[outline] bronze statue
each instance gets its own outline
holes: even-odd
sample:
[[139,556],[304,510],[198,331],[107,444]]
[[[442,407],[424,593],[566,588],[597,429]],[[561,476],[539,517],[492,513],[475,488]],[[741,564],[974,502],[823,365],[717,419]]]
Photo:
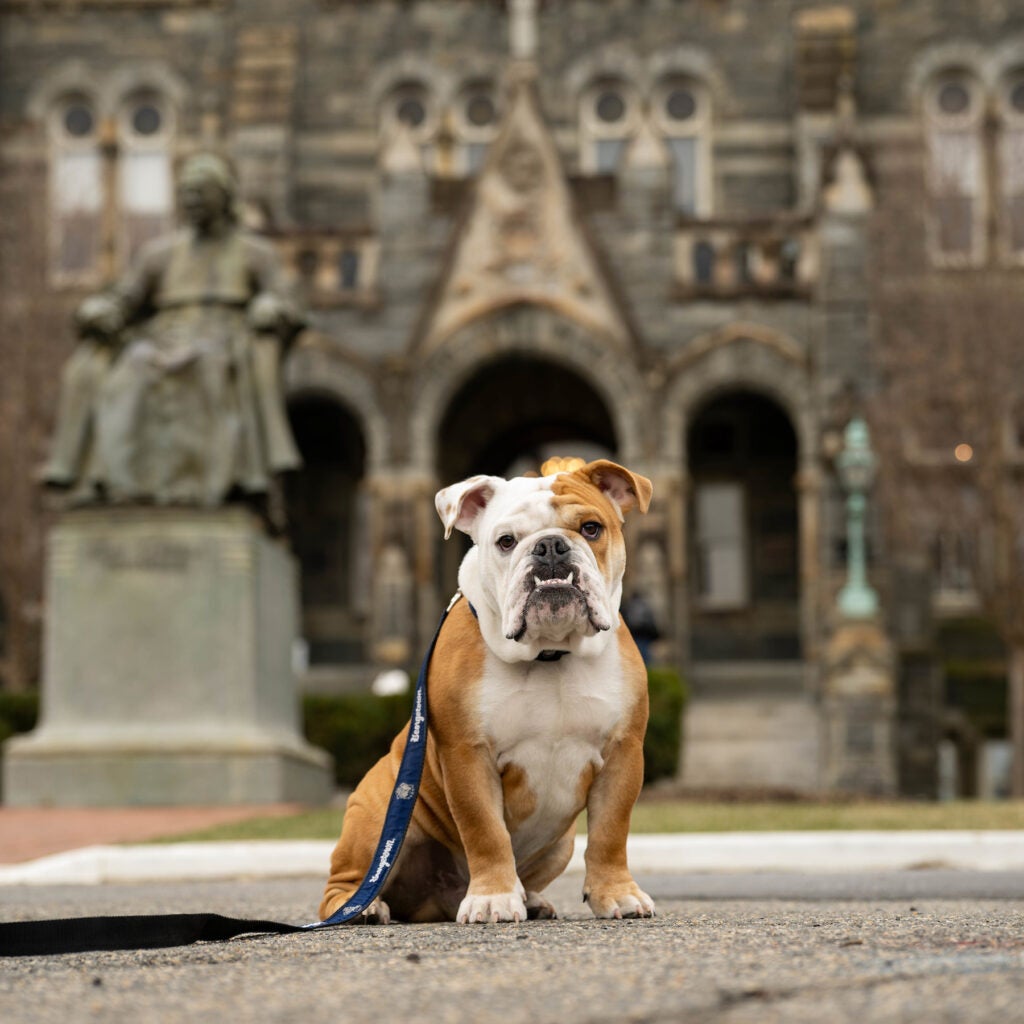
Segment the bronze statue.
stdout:
[[281,353],[303,326],[303,318],[287,297],[277,257],[270,245],[239,227],[235,212],[235,181],[226,161],[205,153],[188,160],[179,179],[179,201],[187,224],[183,229],[144,246],[130,270],[111,290],[86,298],[75,315],[80,341],[63,373],[58,421],[51,457],[42,474],[46,484],[71,488],[75,500],[216,506],[233,494],[264,495],[276,474],[299,467],[300,460],[285,413],[280,374]]

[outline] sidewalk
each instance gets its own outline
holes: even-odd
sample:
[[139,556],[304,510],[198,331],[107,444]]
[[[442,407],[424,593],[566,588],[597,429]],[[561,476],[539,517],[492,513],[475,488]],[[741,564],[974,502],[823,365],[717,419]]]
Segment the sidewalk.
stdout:
[[[269,814],[286,815],[297,808],[278,805],[270,807],[24,810],[0,808],[0,888],[5,886],[271,878],[321,876],[327,869],[334,840],[175,843],[134,846],[147,838],[170,836],[209,825]],[[633,834],[629,840],[629,862],[634,872],[789,872],[824,873],[935,869],[990,871],[1024,871],[1024,831],[840,831],[656,834]],[[579,836],[569,872],[582,872],[585,838]]]
[[97,844],[136,842],[188,833],[200,829],[257,817],[290,815],[303,809],[295,805],[278,804],[255,806],[91,808],[23,808],[0,806],[0,865],[17,863]]

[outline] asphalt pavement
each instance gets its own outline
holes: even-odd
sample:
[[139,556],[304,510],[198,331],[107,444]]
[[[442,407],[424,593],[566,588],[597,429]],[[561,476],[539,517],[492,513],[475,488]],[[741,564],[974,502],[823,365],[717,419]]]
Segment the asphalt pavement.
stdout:
[[[501,1022],[508,1024],[627,1022],[964,1022],[1024,1022],[1024,871],[974,871],[922,868],[902,871],[786,872],[712,872],[640,874],[639,880],[658,901],[658,917],[645,921],[595,922],[579,898],[581,875],[568,873],[547,890],[561,920],[513,925],[427,925],[353,926],[293,936],[261,936],[173,949],[0,960],[0,1019],[7,1024],[76,1024],[81,1021],[182,1022],[228,1019],[234,1024],[250,1022]],[[0,917],[5,920],[72,916],[203,911],[304,923],[312,918],[323,879],[310,878],[0,887]]]

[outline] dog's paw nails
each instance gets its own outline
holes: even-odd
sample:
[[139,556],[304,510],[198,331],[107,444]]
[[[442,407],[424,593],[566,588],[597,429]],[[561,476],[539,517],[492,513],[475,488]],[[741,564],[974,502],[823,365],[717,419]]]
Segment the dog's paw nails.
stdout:
[[527,909],[520,892],[514,892],[489,895],[468,895],[463,899],[456,916],[457,923],[491,923],[524,921],[527,917]]
[[526,902],[527,918],[531,920],[552,920],[557,919],[557,914],[553,906],[546,900],[538,894],[533,892],[528,892]]
[[594,887],[589,891],[587,901],[596,918],[619,920],[626,918],[649,918],[655,916],[655,908],[653,900],[632,882],[629,886],[603,890],[599,887]]
[[386,902],[380,899],[376,899],[365,909],[356,921],[366,924],[375,924],[386,925],[390,923],[390,910]]

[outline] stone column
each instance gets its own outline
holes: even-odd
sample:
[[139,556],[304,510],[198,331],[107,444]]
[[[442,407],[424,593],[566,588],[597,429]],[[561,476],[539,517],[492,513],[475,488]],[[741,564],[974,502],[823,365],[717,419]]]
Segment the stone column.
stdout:
[[441,530],[432,499],[437,489],[435,481],[410,472],[395,470],[376,472],[368,481],[372,502],[372,534],[370,541],[376,571],[373,582],[373,618],[371,627],[370,646],[374,660],[386,664],[415,664],[433,633],[441,605],[436,589],[434,552]]
[[799,570],[802,655],[806,661],[814,661],[819,646],[818,625],[821,542],[821,504],[822,482],[820,470],[814,464],[805,464],[800,468],[796,479],[799,525]]

